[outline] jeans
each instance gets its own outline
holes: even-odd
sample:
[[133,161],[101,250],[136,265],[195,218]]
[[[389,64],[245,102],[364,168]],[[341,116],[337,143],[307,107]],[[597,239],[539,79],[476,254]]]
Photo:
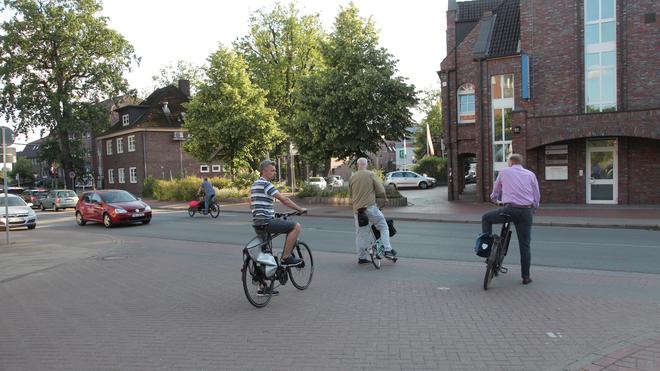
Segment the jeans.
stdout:
[[503,213],[510,215],[515,227],[519,243],[520,254],[521,272],[523,277],[530,277],[531,254],[530,249],[531,235],[531,231],[533,220],[533,209],[529,208],[517,208],[505,207],[487,212],[482,217],[482,232],[492,234],[492,224],[499,224],[504,223],[504,218],[498,214]]
[[215,196],[215,194],[211,194],[209,195],[205,195],[204,200],[204,214],[208,214],[209,205]]
[[[370,223],[374,225],[380,232],[381,236],[381,242],[383,245],[385,251],[391,251],[392,249],[390,242],[389,231],[385,217],[376,204],[367,207],[365,212],[369,219]],[[370,225],[362,227],[359,226],[357,218],[357,213],[354,216],[356,231],[356,251],[359,259],[370,259],[366,251],[366,250],[371,242],[371,236]]]

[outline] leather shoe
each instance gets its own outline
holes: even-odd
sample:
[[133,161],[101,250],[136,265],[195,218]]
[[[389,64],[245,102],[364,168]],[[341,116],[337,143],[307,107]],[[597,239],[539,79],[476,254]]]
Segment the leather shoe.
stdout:
[[367,264],[371,263],[371,261],[366,259],[359,259],[358,262],[358,264]]
[[525,285],[532,283],[532,279],[529,277],[523,277],[522,282]]

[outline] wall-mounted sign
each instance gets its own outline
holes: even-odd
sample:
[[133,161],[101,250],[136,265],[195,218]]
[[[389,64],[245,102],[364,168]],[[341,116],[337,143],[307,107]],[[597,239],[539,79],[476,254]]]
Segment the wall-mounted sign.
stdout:
[[545,169],[545,179],[548,180],[568,180],[568,166],[546,166]]
[[545,165],[568,165],[568,144],[562,145],[545,145]]

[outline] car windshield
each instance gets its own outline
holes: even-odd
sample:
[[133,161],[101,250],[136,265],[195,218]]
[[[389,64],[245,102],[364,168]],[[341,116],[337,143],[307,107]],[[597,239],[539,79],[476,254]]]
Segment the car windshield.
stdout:
[[77,196],[75,192],[71,191],[60,191],[62,192],[58,192],[58,196],[61,197],[75,197]]
[[318,182],[322,181],[322,178],[318,177],[313,177],[308,179],[312,182]]
[[[6,198],[8,206],[26,206],[26,203],[21,198],[17,197],[8,197]],[[3,197],[1,198],[0,199],[0,206],[4,206],[5,202],[5,198]]]
[[115,202],[125,202],[136,201],[136,198],[131,194],[127,192],[123,191],[115,191],[113,192],[106,192],[101,195],[102,199],[106,202],[110,203]]

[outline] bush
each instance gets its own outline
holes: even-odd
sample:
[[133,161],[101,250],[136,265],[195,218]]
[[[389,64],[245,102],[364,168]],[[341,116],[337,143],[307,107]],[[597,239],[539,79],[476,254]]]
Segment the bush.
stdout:
[[144,181],[144,185],[142,197],[148,197],[150,198],[153,197],[154,188],[156,183],[156,179],[152,176],[148,176]]
[[438,184],[445,184],[447,177],[447,166],[446,168],[447,159],[433,156],[426,156],[417,161],[412,170],[420,174],[425,174],[436,179]]
[[256,181],[259,177],[259,172],[255,170],[254,171],[248,172],[246,171],[238,173],[235,177],[232,186],[240,189],[245,189],[250,187],[254,181]]
[[[221,189],[228,188],[232,187],[232,184],[231,179],[222,177],[213,177],[215,178],[210,178],[209,181],[214,187]],[[200,179],[200,183],[201,185],[201,181]]]
[[220,189],[216,189],[216,200],[220,201],[221,200],[229,198],[241,198],[249,196],[249,191],[246,189],[240,189],[233,187],[228,187]]
[[200,178],[190,176],[182,179],[166,180],[156,180],[153,190],[153,197],[159,200],[188,200],[197,199],[197,191],[202,181]]

